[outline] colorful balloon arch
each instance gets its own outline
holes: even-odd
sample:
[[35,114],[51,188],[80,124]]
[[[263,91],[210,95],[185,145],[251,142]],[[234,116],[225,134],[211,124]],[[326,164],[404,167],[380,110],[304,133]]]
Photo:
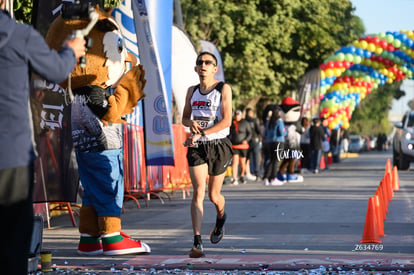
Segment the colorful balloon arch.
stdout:
[[399,32],[392,32],[380,33],[375,36],[367,36],[354,41],[351,45],[342,47],[326,60],[319,67],[321,71],[320,90],[320,104],[319,113],[320,117],[328,120],[328,127],[331,129],[349,129],[349,121],[355,108],[369,93],[380,85],[388,84],[406,79],[412,79],[414,74],[414,31],[401,31]]

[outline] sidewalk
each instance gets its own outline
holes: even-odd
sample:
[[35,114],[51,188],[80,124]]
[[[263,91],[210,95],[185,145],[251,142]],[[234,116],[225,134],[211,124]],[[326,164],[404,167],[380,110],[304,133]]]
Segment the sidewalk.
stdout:
[[414,272],[414,192],[413,170],[399,172],[400,187],[389,204],[387,218],[384,222],[385,236],[381,238],[381,244],[373,245],[360,243],[364,228],[368,199],[373,195],[384,174],[386,161],[390,152],[367,152],[356,158],[345,159],[340,163],[331,165],[329,170],[316,174],[306,174],[304,183],[288,183],[282,186],[265,186],[259,181],[236,186],[225,184],[223,190],[226,200],[226,211],[228,215],[225,238],[216,246],[209,242],[208,235],[215,223],[215,210],[206,195],[203,226],[203,240],[206,257],[198,259],[187,258],[192,244],[192,234],[189,207],[191,198],[183,199],[181,193],[173,195],[171,201],[152,198],[147,208],[141,200],[141,210],[131,201],[127,201],[122,219],[124,232],[149,244],[153,252],[147,255],[134,255],[111,257],[83,257],[76,254],[79,234],[67,214],[51,218],[51,229],[43,230],[43,249],[52,251],[56,274],[167,274],[218,274],[225,271],[229,274],[238,274],[244,271],[254,274],[279,274],[291,272],[301,272],[319,274],[326,272],[349,273],[380,271],[401,271],[407,273]]

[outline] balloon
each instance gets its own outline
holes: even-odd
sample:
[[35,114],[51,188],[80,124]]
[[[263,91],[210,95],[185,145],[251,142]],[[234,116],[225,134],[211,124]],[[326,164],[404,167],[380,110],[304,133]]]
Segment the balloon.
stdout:
[[349,129],[349,125],[350,127],[349,122],[344,122],[342,126],[343,129]]
[[328,78],[332,77],[334,74],[334,70],[332,69],[329,69],[325,70],[325,76]]
[[353,55],[349,53],[347,54],[345,54],[345,60],[349,62],[353,62],[354,58],[354,55]]
[[336,60],[341,61],[345,60],[345,54],[343,53],[338,53],[336,56]]
[[343,46],[333,54],[326,59],[319,67],[321,76],[319,92],[319,101],[320,116],[328,120],[330,129],[349,128],[349,122],[355,109],[366,96],[382,85],[413,78],[414,76],[414,31],[408,31],[392,32],[388,31],[354,40],[351,45]]
[[345,60],[344,62],[343,60],[343,66],[344,68],[348,68],[352,65],[351,64],[350,62]]
[[372,43],[369,43],[367,47],[368,50],[372,52],[374,52],[376,49],[376,45]]
[[380,39],[385,39],[386,37],[386,36],[385,32],[380,32],[378,35]]
[[392,42],[394,47],[396,48],[400,48],[401,46],[401,41],[397,39],[396,39]]
[[329,122],[328,126],[330,129],[334,129],[336,126],[335,122],[331,121],[333,122]]
[[393,35],[389,34],[386,35],[386,40],[388,43],[392,43],[394,39]]
[[335,68],[334,71],[334,75],[338,77],[342,74],[342,69],[338,68]]
[[381,47],[376,47],[375,52],[375,54],[379,55],[383,52],[383,48]]
[[360,56],[355,56],[354,59],[354,63],[361,63],[362,59]]
[[333,61],[328,61],[330,62],[327,62],[326,66],[328,67],[326,68],[332,69],[330,68],[334,68],[335,65]]
[[369,58],[373,55],[372,54],[370,51],[366,50],[364,52],[364,56],[365,58]]
[[384,49],[388,47],[388,42],[384,40],[381,40],[380,44],[379,42],[380,47],[384,48]]
[[362,49],[366,49],[368,46],[368,45],[367,41],[363,41],[365,40],[361,41],[360,41],[359,45]]
[[355,54],[360,55],[358,56],[363,56],[365,52],[362,48],[357,48],[355,52]]

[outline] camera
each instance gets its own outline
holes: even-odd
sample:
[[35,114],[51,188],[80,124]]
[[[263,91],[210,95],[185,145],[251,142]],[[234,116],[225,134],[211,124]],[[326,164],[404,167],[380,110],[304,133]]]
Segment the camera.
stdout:
[[61,12],[63,20],[64,19],[87,19],[89,18],[89,14],[93,6],[99,5],[103,8],[103,1],[98,0],[92,1],[91,0],[87,1],[78,1],[80,0],[73,2],[63,2]]

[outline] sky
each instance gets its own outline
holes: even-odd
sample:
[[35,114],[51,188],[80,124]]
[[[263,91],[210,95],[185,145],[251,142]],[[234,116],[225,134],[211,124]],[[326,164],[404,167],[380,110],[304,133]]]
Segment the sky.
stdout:
[[[354,14],[361,18],[365,26],[366,34],[378,34],[382,32],[408,30],[414,31],[414,0],[350,0],[356,9]],[[408,110],[409,108],[407,104],[409,100],[414,99],[414,81],[412,80],[402,82],[401,89],[406,92],[406,96],[398,101],[394,99],[389,118],[392,121],[396,121],[400,119],[404,112]]]
[[354,7],[356,7],[355,15],[359,16],[363,20],[367,34],[377,34],[381,32],[407,30],[414,30],[414,21],[413,17],[414,5],[414,0],[351,0]]

